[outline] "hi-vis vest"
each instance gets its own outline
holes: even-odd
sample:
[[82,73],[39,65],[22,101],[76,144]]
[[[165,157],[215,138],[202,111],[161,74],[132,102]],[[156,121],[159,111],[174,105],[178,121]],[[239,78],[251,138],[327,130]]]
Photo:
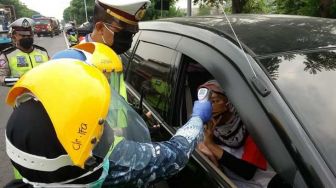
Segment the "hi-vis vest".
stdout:
[[11,73],[12,78],[13,77],[20,77],[28,71],[33,68],[47,61],[48,61],[49,58],[46,50],[42,49],[44,48],[34,46],[34,50],[32,52],[28,53],[22,52],[21,50],[17,49],[7,54],[6,55]]

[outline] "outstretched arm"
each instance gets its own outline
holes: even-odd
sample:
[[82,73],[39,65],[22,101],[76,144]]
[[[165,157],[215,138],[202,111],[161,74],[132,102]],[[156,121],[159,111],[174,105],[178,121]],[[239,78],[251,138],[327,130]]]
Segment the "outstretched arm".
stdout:
[[110,165],[109,174],[105,181],[105,185],[127,184],[134,185],[134,187],[144,187],[148,185],[152,182],[155,182],[169,177],[177,173],[186,165],[191,154],[200,139],[203,135],[203,122],[208,121],[211,115],[211,104],[207,102],[195,103],[192,118],[182,127],[175,134],[169,141],[152,143],[140,143],[124,140],[119,143],[112,152],[110,159]]

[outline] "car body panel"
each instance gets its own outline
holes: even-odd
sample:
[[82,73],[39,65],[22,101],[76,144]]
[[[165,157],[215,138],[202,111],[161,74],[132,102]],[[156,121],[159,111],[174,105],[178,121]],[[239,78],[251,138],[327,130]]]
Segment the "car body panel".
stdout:
[[[335,37],[336,34],[330,25],[334,24],[334,20],[319,19],[307,17],[270,15],[231,15],[228,19],[233,21],[233,27],[242,43],[244,52],[239,46],[231,31],[225,17],[206,17],[176,18],[140,23],[140,31],[132,45],[132,49],[137,49],[140,41],[144,41],[173,49],[178,52],[172,66],[171,79],[173,88],[168,118],[163,118],[159,115],[145,102],[146,109],[154,112],[153,116],[166,131],[165,136],[172,135],[176,130],[176,126],[181,126],[183,122],[176,111],[181,111],[181,90],[185,88],[185,83],[180,83],[184,78],[184,72],[185,56],[190,57],[204,67],[221,85],[237,109],[241,117],[247,125],[249,131],[273,168],[284,178],[295,187],[334,187],[336,182],[335,176],[328,165],[295,113],[275,83],[259,61],[263,58],[284,54],[298,53],[300,50],[304,52],[315,50],[326,50],[334,48],[335,40],[327,40],[328,37]],[[211,174],[218,185],[232,187],[230,180],[210,165],[205,156],[196,151],[193,157],[201,168]],[[128,92],[139,101],[139,95],[128,83]],[[127,54],[130,62],[126,63],[128,68],[134,56],[134,52]],[[310,33],[303,30],[312,27],[317,29]],[[288,33],[285,35],[280,31],[288,29]],[[134,98],[130,103],[137,103]],[[300,30],[305,36],[301,36]],[[260,32],[261,29],[266,31]]]

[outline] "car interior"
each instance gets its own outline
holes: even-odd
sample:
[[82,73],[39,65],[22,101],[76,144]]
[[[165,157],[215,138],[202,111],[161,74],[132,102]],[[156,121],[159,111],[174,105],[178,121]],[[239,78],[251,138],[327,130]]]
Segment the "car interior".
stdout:
[[[185,55],[181,56],[179,69],[177,70],[180,82],[171,84],[173,79],[169,74],[170,65],[168,64],[169,60],[164,61],[164,58],[158,57],[152,57],[156,54],[151,54],[150,56],[141,50],[151,47],[144,43],[142,44],[147,48],[138,48],[140,51],[134,54],[132,64],[127,66],[127,73],[128,77],[126,79],[130,86],[137,91],[140,97],[139,101],[130,95],[128,97],[128,101],[135,106],[136,110],[141,113],[146,121],[151,133],[152,141],[162,141],[161,138],[167,138],[172,136],[165,131],[160,131],[160,128],[156,129],[153,129],[153,125],[157,125],[159,119],[170,124],[165,127],[176,130],[187,122],[192,112],[193,103],[197,98],[197,91],[199,86],[207,81],[214,79],[214,76],[202,65],[195,60]],[[221,179],[224,179],[232,185],[234,185],[223,170],[213,164],[200,150],[196,149],[196,155],[201,156],[202,160],[206,162],[206,166],[217,172]],[[182,186],[181,182],[175,176],[176,182],[174,179],[168,183],[175,186],[170,187],[178,187]],[[193,172],[189,172],[183,171],[178,174],[185,173],[191,173],[185,176],[181,175],[180,177],[191,177],[197,173]],[[149,119],[144,116],[149,110],[156,117]],[[169,105],[175,106],[178,108],[169,114]],[[170,95],[172,90],[177,92],[173,94],[173,98],[169,97],[173,101],[167,100],[167,96]],[[161,48],[156,46],[155,51]],[[141,107],[143,103],[145,107]],[[161,134],[167,135],[163,137]],[[175,181],[177,184],[171,183]],[[156,116],[157,113],[160,117]],[[237,179],[235,182],[237,185]]]
[[[183,61],[184,67],[181,69],[183,69],[185,74],[182,75],[182,80],[185,80],[184,86],[182,90],[180,91],[184,92],[179,96],[185,96],[180,98],[180,105],[181,103],[179,116],[180,118],[180,126],[184,125],[188,120],[189,119],[192,112],[193,104],[194,101],[197,100],[197,91],[199,86],[208,81],[214,79],[214,78],[204,67],[194,60],[189,57],[185,56],[183,57]],[[215,167],[217,166],[213,165],[214,168],[218,168],[218,170],[222,171],[226,176],[227,174],[219,167]],[[207,156],[203,155],[201,151],[199,149],[195,149],[205,158],[207,158]],[[268,162],[267,167],[268,165],[268,170],[274,171]],[[235,179],[235,183],[239,185],[239,184],[241,180],[239,179]],[[209,160],[206,160],[210,163],[213,163]]]

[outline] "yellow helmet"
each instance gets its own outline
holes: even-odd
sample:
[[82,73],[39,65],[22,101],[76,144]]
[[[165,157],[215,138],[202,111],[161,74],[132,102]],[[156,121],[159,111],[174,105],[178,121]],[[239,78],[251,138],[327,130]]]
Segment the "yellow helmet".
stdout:
[[22,95],[28,92],[33,94],[42,104],[51,120],[59,141],[69,156],[74,165],[84,168],[85,162],[91,157],[93,148],[100,139],[104,130],[102,124],[107,115],[110,101],[110,91],[108,82],[103,74],[96,68],[78,60],[72,59],[59,59],[52,60],[35,68],[23,75],[8,93],[7,100],[8,104],[14,106],[17,99]]
[[90,62],[100,70],[105,73],[105,72],[109,73],[114,71],[116,72],[120,72],[123,70],[122,63],[120,59],[116,53],[109,47],[104,44],[100,43],[92,42],[88,42],[86,43],[82,43],[72,47],[76,49],[82,50],[91,54],[93,54],[92,55],[89,61]]

